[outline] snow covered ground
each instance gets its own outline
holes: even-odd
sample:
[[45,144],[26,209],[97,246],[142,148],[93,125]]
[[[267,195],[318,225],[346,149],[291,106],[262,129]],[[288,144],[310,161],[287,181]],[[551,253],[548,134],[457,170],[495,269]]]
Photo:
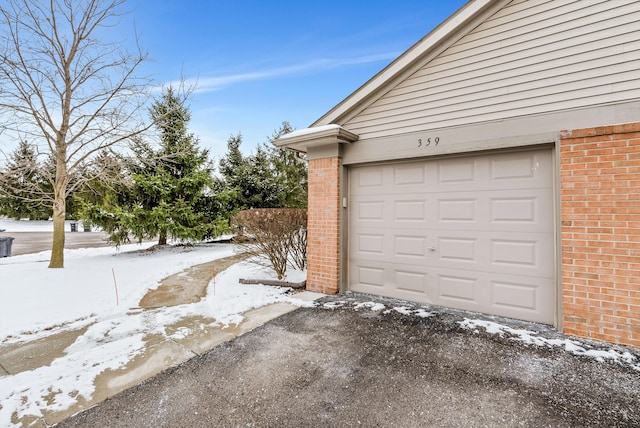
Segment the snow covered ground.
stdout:
[[[215,319],[218,325],[240,323],[244,311],[276,302],[287,302],[301,306],[310,304],[287,294],[287,288],[239,284],[239,278],[272,278],[269,273],[247,263],[237,264],[219,274],[209,285],[207,296],[199,302],[147,311],[136,310],[141,299],[148,291],[157,287],[162,279],[191,266],[234,254],[234,246],[227,244],[214,244],[191,247],[174,247],[144,252],[152,244],[126,245],[117,250],[112,247],[70,250],[65,251],[65,269],[47,269],[50,251],[0,259],[0,345],[23,343],[65,331],[86,327],[87,331],[65,350],[65,355],[56,359],[48,366],[0,378],[0,426],[12,426],[11,417],[14,412],[20,415],[40,415],[47,410],[65,410],[81,396],[90,396],[94,390],[93,380],[103,371],[124,366],[145,348],[144,337],[149,334],[160,334],[171,338],[164,328],[187,316],[198,315]],[[46,231],[51,222],[12,222],[0,221],[0,227],[17,231]],[[298,281],[303,279],[304,273],[294,271],[288,279]],[[53,391],[57,392],[54,400],[49,399]]]

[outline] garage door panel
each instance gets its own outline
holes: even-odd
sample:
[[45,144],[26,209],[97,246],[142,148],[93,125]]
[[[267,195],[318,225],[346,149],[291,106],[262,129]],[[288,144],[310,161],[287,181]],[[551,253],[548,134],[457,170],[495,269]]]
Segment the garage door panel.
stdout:
[[489,200],[490,214],[490,221],[495,224],[498,223],[535,223],[537,219],[537,211],[536,206],[539,198],[536,195],[526,196],[519,195],[510,197],[505,195],[499,198],[492,198]]
[[385,216],[385,201],[378,199],[372,199],[368,200],[361,200],[356,202],[355,207],[355,214],[357,219],[361,222],[383,222],[387,216]]
[[456,265],[468,266],[471,264],[476,269],[478,264],[480,255],[478,251],[479,246],[477,237],[465,236],[442,236],[437,238],[437,244],[433,247],[434,256],[438,257],[438,265],[449,263]]
[[548,287],[553,278],[548,278],[500,275],[493,275],[490,285],[492,313],[499,315],[516,318],[525,319],[532,321],[546,323],[553,319],[555,308],[554,301],[555,295],[553,287]]
[[459,231],[452,232],[431,230],[397,229],[387,230],[382,233],[378,228],[367,228],[359,231],[350,238],[350,254],[353,260],[361,259],[371,262],[415,263],[429,267],[442,267],[461,270],[497,271],[511,274],[529,276],[542,276],[553,271],[553,254],[548,251],[553,235],[549,234],[517,233],[502,233]]
[[355,281],[361,286],[378,288],[379,290],[374,292],[379,294],[385,285],[385,275],[386,271],[384,267],[368,265],[359,265],[354,269]]
[[490,257],[488,265],[491,271],[529,276],[552,277],[554,270],[553,234],[517,233],[495,233],[489,239],[489,244],[485,253]]
[[494,280],[492,281],[493,289],[492,295],[493,299],[492,304],[495,306],[500,306],[508,309],[536,311],[539,304],[537,297],[539,288],[535,284]]
[[358,234],[351,240],[353,244],[350,252],[356,256],[368,256],[370,257],[378,255],[383,257],[385,248],[385,234],[369,232],[363,232]]
[[432,275],[426,266],[419,266],[407,264],[384,262],[355,265],[350,271],[350,282],[357,291],[366,293],[388,295],[390,291],[397,297],[424,302],[433,302],[436,294],[434,280]]
[[[420,227],[456,228],[461,227],[476,230],[528,230],[537,231],[540,227],[552,223],[552,202],[544,196],[550,189],[504,190],[498,197],[493,192],[457,192],[453,197],[451,193],[429,192],[421,191],[422,197],[392,194],[353,198],[352,204],[355,218],[365,222],[384,222],[386,227],[405,227],[402,223],[424,223]],[[389,223],[390,219],[395,220],[394,224]],[[426,194],[430,194],[430,199],[426,199]]]
[[394,187],[398,188],[401,192],[408,192],[412,193],[419,189],[427,185],[427,179],[428,171],[427,164],[419,164],[413,163],[411,164],[395,164],[391,170],[392,176],[390,178],[393,182]]
[[384,170],[374,167],[368,168],[364,167],[355,172],[352,178],[362,193],[378,193],[378,189],[382,188],[384,184]]
[[394,194],[413,194],[417,192],[422,191],[426,188],[430,172],[426,164],[395,164],[383,169],[378,166],[362,167],[352,173],[350,179],[353,185],[359,187],[359,194],[363,196],[385,194],[390,188],[394,188]]
[[534,231],[538,231],[542,228],[548,228],[553,222],[553,202],[548,194],[552,188],[548,188],[524,190],[513,190],[501,191],[499,196],[487,197],[487,214],[489,223],[495,226],[496,229],[502,230],[510,226],[515,226],[522,230],[522,228],[529,228]]
[[441,197],[436,196],[437,218],[437,222],[442,223],[475,223],[478,221],[477,214],[479,211],[477,206],[478,202],[477,198],[470,195],[458,195],[457,197],[453,198],[444,195]]
[[548,250],[552,244],[553,234],[545,234],[505,232],[442,231],[433,230],[426,244],[429,250],[424,261],[431,266],[440,266],[461,269],[469,269],[515,273],[529,276],[534,275],[544,276],[553,270],[554,254]]
[[521,152],[505,154],[495,157],[478,156],[474,158],[458,158],[439,160],[436,168],[432,168],[436,174],[433,184],[441,190],[453,191],[457,189],[466,190],[480,188],[486,188],[487,183],[491,183],[491,187],[498,189],[514,189],[526,187],[532,187],[527,183],[532,183],[544,187],[551,185],[552,175],[551,165],[548,161],[548,153]]
[[458,158],[456,159],[444,160],[438,163],[437,164],[436,173],[437,171],[436,183],[441,186],[462,186],[462,188],[466,189],[478,181],[478,174],[477,169],[482,167],[478,160],[473,158]]
[[437,276],[437,281],[438,297],[440,301],[445,302],[450,301],[453,306],[460,307],[461,305],[467,308],[473,307],[477,307],[478,301],[482,296],[479,285],[479,279],[474,275],[464,275],[463,272],[452,271],[448,273],[439,273]]
[[493,182],[493,186],[499,188],[523,187],[530,183],[534,183],[538,186],[551,186],[553,177],[551,169],[552,165],[549,161],[549,151],[537,152],[519,152],[489,159],[489,180]]
[[349,252],[356,259],[379,262],[390,261],[400,263],[412,263],[425,264],[429,246],[429,243],[435,241],[427,236],[423,231],[417,231],[414,229],[399,229],[389,230],[381,232],[380,228],[368,228],[357,231],[358,233],[353,234],[350,240]]
[[349,288],[353,290],[548,323],[553,323],[555,300],[552,168],[550,150],[538,150],[531,152],[496,154],[471,157],[353,167],[349,172]]
[[548,257],[543,257],[541,247],[541,243],[533,237],[529,240],[525,238],[510,237],[502,239],[491,239],[490,253],[491,257],[491,264],[500,266],[517,268],[519,272],[527,272],[531,269],[537,269],[548,272],[549,266],[545,263],[550,261]]
[[404,257],[415,258],[419,261],[424,260],[427,255],[428,240],[426,236],[417,236],[414,234],[394,234],[393,239],[393,257]]
[[427,202],[423,199],[399,199],[393,200],[393,219],[398,222],[408,221],[409,222],[423,222],[427,221]]
[[437,293],[436,300],[438,304],[466,310],[485,312],[503,316],[523,319],[539,322],[546,322],[553,317],[554,305],[550,304],[554,297],[548,283],[552,278],[543,278],[479,272],[438,269],[433,272],[437,286]]
[[502,316],[524,319],[540,322],[546,322],[553,317],[553,295],[547,284],[550,279],[481,272],[426,267],[421,270],[414,266],[382,262],[378,264],[362,265],[353,270],[350,280],[354,291],[377,294],[474,311],[486,312]]
[[475,230],[521,230],[527,228],[533,231],[539,230],[540,225],[550,224],[552,217],[552,201],[547,201],[544,195],[549,189],[518,191],[502,191],[500,195],[496,197],[494,192],[457,192],[454,196],[450,193],[434,193],[430,196],[434,199],[432,204],[427,203],[427,207],[433,206],[435,210],[435,220],[438,228],[471,228]]
[[393,282],[397,290],[412,293],[417,293],[426,296],[425,298],[428,298],[428,274],[425,272],[418,272],[414,270],[404,270],[395,268],[393,272],[394,277]]
[[368,225],[378,227],[382,225],[386,227],[390,226],[390,220],[395,221],[393,227],[401,228],[406,226],[415,227],[416,223],[422,223],[433,221],[432,211],[425,199],[411,198],[402,198],[395,195],[382,195],[386,198],[381,200],[380,196],[360,197],[351,201],[349,205],[352,209],[352,217],[365,227]]

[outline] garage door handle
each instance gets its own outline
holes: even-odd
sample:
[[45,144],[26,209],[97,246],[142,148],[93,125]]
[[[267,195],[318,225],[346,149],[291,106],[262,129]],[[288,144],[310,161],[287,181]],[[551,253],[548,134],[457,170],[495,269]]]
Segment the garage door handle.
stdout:
[[431,246],[426,248],[430,251],[435,251],[436,247],[435,249],[435,246]]

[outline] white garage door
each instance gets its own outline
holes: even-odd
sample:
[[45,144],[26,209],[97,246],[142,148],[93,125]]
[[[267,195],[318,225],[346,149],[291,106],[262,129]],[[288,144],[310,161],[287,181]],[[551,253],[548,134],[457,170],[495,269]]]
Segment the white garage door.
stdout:
[[356,291],[552,324],[554,320],[555,304],[552,163],[551,150],[538,150],[530,152],[517,152],[423,161],[352,167],[349,172],[349,289]]

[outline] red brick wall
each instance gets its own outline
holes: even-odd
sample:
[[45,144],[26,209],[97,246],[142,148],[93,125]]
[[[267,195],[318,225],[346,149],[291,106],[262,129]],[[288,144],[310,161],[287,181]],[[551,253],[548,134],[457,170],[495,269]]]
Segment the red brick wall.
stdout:
[[307,280],[307,290],[329,294],[335,294],[339,292],[340,269],[340,158],[329,158],[310,160],[308,165],[309,173],[308,223]]
[[627,124],[561,132],[560,153],[562,231],[562,286],[563,328],[565,333],[600,341],[605,341],[640,348],[640,123]]

